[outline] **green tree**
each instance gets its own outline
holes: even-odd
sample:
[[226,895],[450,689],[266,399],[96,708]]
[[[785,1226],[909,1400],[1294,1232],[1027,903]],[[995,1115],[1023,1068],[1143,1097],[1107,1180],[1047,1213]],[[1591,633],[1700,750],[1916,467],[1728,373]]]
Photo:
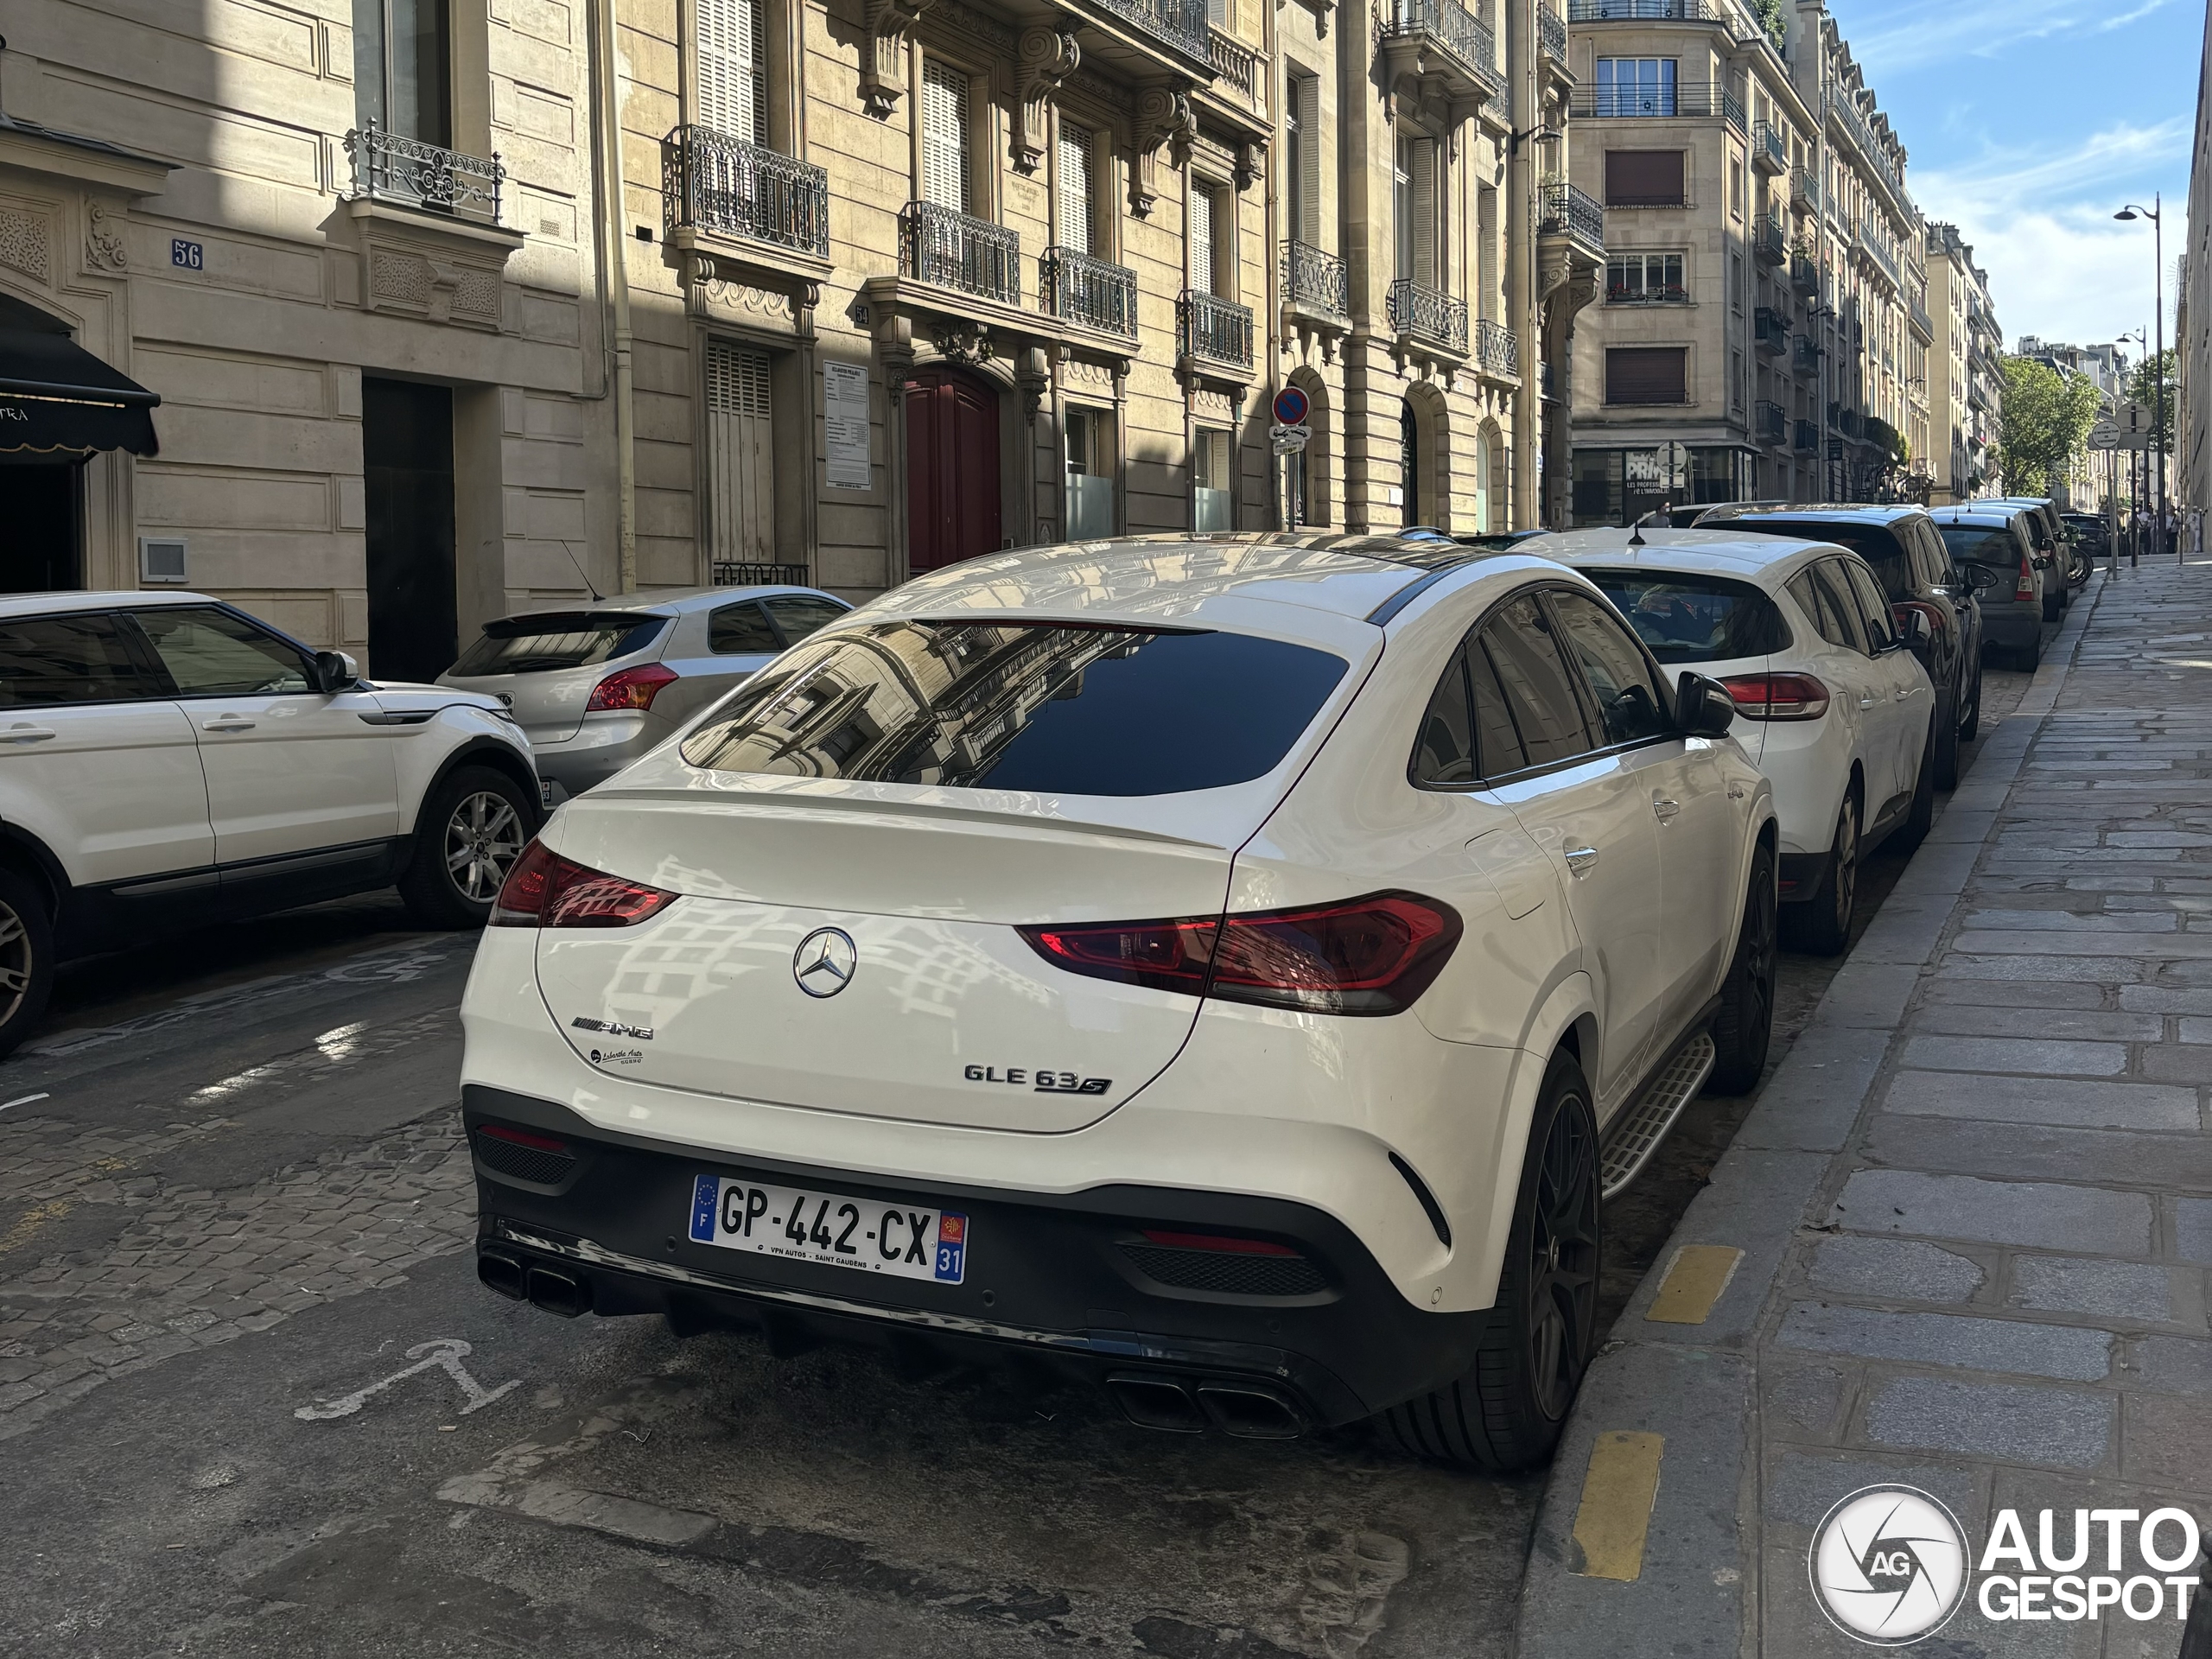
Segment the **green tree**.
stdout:
[[2148,358],[2136,366],[2129,377],[2127,390],[2128,401],[2141,404],[2154,424],[2158,423],[2159,410],[2158,396],[2161,381],[2164,388],[2164,423],[2157,429],[2158,447],[2171,451],[2177,392],[2175,352],[2170,347],[2158,359],[2155,367]]
[[2043,494],[2066,474],[2070,461],[2085,450],[2087,435],[2099,409],[2099,397],[2094,384],[2084,376],[2062,372],[2032,359],[2014,356],[2003,359],[2004,390],[1998,451],[1999,467],[2008,493]]
[[1758,22],[1768,35],[1777,51],[1783,50],[1786,41],[1786,29],[1783,0],[1756,0],[1755,8]]

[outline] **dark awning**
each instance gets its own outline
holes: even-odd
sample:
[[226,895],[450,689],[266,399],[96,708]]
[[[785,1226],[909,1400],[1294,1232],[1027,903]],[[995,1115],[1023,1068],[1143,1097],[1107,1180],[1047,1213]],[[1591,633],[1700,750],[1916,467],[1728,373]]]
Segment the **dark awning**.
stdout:
[[144,456],[156,454],[158,446],[149,411],[161,399],[73,341],[61,323],[18,303],[0,300],[0,457],[25,458],[37,454],[81,455],[94,450],[124,449]]

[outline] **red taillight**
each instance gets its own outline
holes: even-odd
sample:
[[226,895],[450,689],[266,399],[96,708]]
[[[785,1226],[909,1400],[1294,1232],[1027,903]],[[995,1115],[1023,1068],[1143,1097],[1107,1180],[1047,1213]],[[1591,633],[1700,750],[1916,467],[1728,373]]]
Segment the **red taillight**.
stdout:
[[2024,555],[2020,561],[2015,594],[2015,601],[2034,601],[2037,597],[2035,574],[2031,559]]
[[493,926],[626,927],[649,918],[674,900],[677,894],[584,867],[554,853],[534,839],[511,868],[488,921]]
[[1210,1251],[1225,1254],[1298,1258],[1300,1253],[1285,1245],[1257,1239],[1147,1229],[1141,1230],[1149,1243],[1175,1249]]
[[556,1138],[499,1125],[483,1124],[476,1131],[479,1135],[537,1151],[566,1155],[570,1151],[568,1143]]
[[1067,971],[1196,995],[1315,1012],[1351,1014],[1392,1014],[1411,1005],[1433,983],[1461,936],[1461,919],[1448,906],[1406,893],[1383,893],[1334,905],[1208,918],[1116,924],[1027,927],[1018,930],[1039,953]]
[[1821,718],[1829,705],[1830,694],[1825,684],[1812,675],[1788,672],[1731,677],[1721,682],[1730,693],[1738,715],[1747,719],[1771,721],[1808,721]]
[[650,663],[619,671],[602,679],[592,691],[586,712],[609,711],[643,711],[650,709],[659,690],[680,677],[674,671],[659,663]]

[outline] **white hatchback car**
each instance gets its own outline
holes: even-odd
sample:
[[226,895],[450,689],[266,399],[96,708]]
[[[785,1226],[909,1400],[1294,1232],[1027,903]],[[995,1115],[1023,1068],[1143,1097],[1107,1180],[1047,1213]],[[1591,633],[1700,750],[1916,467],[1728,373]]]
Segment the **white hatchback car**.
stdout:
[[760,1325],[778,1347],[823,1337],[887,1342],[929,1357],[1028,1357],[1103,1378],[1129,1417],[1154,1427],[1280,1436],[1377,1414],[1421,1453],[1503,1468],[1548,1456],[1595,1342],[1601,1192],[1626,1182],[1700,1085],[1747,1089],[1764,1065],[1773,999],[1776,836],[1766,782],[1729,737],[1729,698],[1709,680],[1665,676],[1595,588],[1555,563],[1396,537],[1174,536],[1007,552],[922,576],[798,645],[677,741],[557,811],[503,893],[465,994],[464,1112],[480,1180],[479,1274],[492,1288],[564,1314],[664,1313],[678,1330]]
[[537,783],[521,731],[491,699],[435,688],[361,682],[349,657],[303,645],[224,602],[191,593],[113,592],[22,595],[0,600],[0,1054],[20,1044],[42,1014],[59,959],[134,944],[165,930],[292,906],[397,884],[419,918],[435,926],[480,925],[539,817]]
[[1590,530],[1536,538],[1523,548],[1573,566],[1605,590],[1659,661],[1675,671],[1689,669],[1720,679],[1736,702],[1738,741],[1771,781],[1780,827],[1780,888],[1788,942],[1818,954],[1840,954],[1847,944],[1861,858],[1885,839],[1907,851],[1924,837],[1933,817],[1935,690],[1872,569],[1855,554],[1828,543],[1704,529],[1643,531],[1636,543],[1619,530]]

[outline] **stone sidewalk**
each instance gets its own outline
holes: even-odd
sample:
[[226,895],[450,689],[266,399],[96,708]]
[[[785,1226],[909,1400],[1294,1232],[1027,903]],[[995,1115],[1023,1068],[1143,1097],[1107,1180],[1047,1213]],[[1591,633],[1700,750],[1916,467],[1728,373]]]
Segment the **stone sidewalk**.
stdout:
[[[1524,1659],[1608,1654],[1838,1656],[1870,1650],[1827,1622],[1808,1587],[1808,1543],[1829,1507],[1865,1484],[1897,1481],[1936,1495],[1957,1515],[1977,1560],[1999,1510],[2057,1511],[2057,1547],[2066,1553],[2075,1510],[2187,1508],[2212,1529],[2212,1344],[2206,1323],[2212,1212],[2212,564],[2148,565],[2095,579],[2018,712],[1998,728],[1615,1329],[1588,1382],[1551,1477],[1523,1593],[1519,1646]],[[1979,1655],[2174,1656],[2183,1640],[2170,1595],[2161,1620],[1994,1621],[1968,1601],[1921,1650],[1957,1659]]]

